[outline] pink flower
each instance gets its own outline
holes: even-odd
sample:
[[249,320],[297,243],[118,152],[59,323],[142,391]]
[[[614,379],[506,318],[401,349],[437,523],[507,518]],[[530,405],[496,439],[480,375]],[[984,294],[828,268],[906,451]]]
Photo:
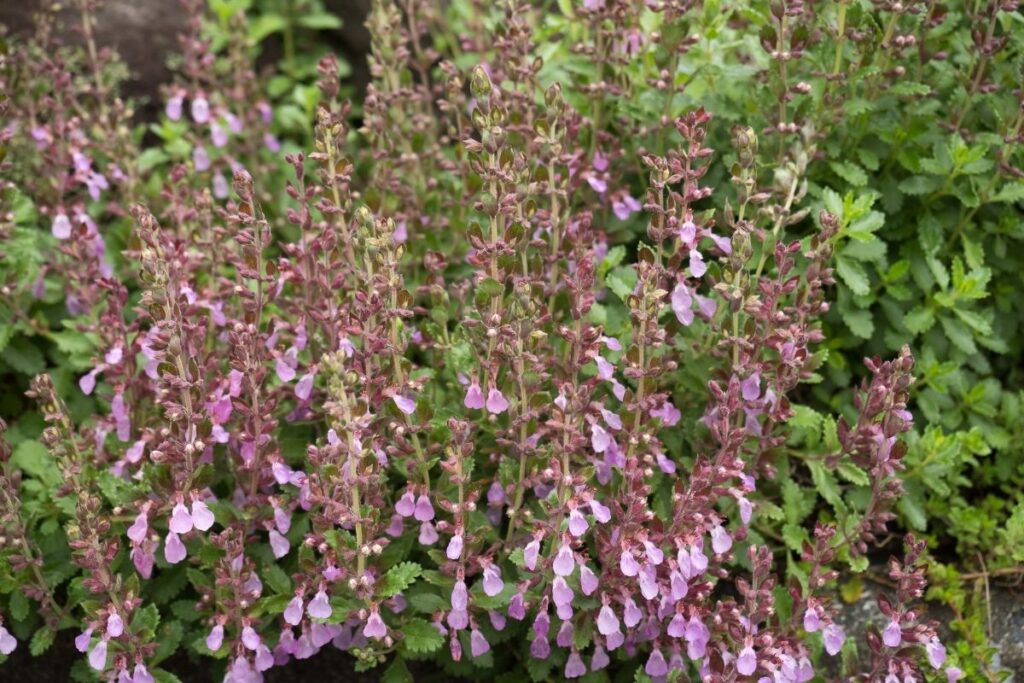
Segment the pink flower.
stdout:
[[82,392],[87,395],[91,395],[95,387],[97,375],[101,372],[102,368],[96,368],[79,379],[79,386]]
[[283,614],[284,621],[293,626],[300,625],[304,611],[304,606],[301,596],[296,596],[290,601]]
[[947,683],[957,683],[963,676],[963,672],[957,667],[948,667],[946,670],[947,679]]
[[500,390],[496,388],[489,389],[489,391],[486,403],[487,410],[493,414],[499,414],[504,412],[509,408],[509,403]]
[[201,145],[197,145],[193,150],[192,157],[196,171],[202,172],[208,170],[211,166],[211,160],[205,146]]
[[599,355],[595,357],[595,361],[597,368],[597,374],[600,379],[605,380],[610,380],[614,375],[614,366],[602,356]]
[[597,671],[603,669],[608,666],[610,660],[605,649],[600,645],[596,645],[592,658],[590,667],[592,671]]
[[485,402],[480,386],[474,382],[468,387],[464,401],[464,406],[469,409],[478,410],[484,408]]
[[823,634],[824,645],[827,653],[833,656],[837,654],[842,648],[845,640],[845,634],[842,628],[838,624],[832,623],[825,627]]
[[287,555],[290,550],[290,542],[274,528],[269,531],[269,541],[275,558],[279,559]]
[[224,637],[224,629],[223,625],[218,623],[211,630],[206,639],[206,646],[210,651],[215,652],[222,646]]
[[186,548],[177,534],[172,531],[167,534],[165,543],[164,554],[165,560],[171,564],[176,564],[184,560],[187,554]]
[[200,531],[208,531],[213,525],[215,521],[214,515],[205,502],[197,499],[192,501],[191,514],[191,518],[195,528]]
[[632,213],[640,211],[643,208],[640,202],[628,194],[625,194],[613,201],[612,205],[613,211],[619,220],[627,220]]
[[420,544],[429,546],[437,542],[439,536],[435,527],[429,522],[423,522],[420,527],[418,538]]
[[396,394],[391,398],[400,411],[406,415],[410,415],[414,413],[416,408],[415,401],[407,397]]
[[631,551],[627,550],[622,553],[620,560],[620,569],[625,576],[630,577],[634,577],[638,575],[640,568],[636,560]]
[[755,652],[751,646],[746,646],[740,653],[736,663],[736,669],[739,674],[746,676],[752,675],[757,667],[757,658]]
[[326,619],[330,617],[333,611],[326,594],[324,590],[320,589],[315,595],[307,607],[307,612],[311,618]]
[[563,576],[557,576],[552,585],[552,597],[555,605],[560,607],[571,604],[574,594]]
[[744,525],[749,525],[753,512],[753,506],[749,499],[745,497],[741,497],[737,500],[738,504],[741,520]]
[[896,620],[891,620],[883,632],[883,642],[889,647],[897,647],[900,645],[902,638],[902,634],[899,622]]

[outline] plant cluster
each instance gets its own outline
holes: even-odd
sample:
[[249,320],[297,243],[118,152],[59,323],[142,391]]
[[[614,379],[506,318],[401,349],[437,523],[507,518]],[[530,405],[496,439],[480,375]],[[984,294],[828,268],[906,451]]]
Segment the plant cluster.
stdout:
[[[0,399],[0,659],[24,644],[41,655],[63,628],[76,630],[77,681],[176,681],[162,665],[175,652],[213,659],[228,682],[262,681],[262,672],[333,646],[398,682],[424,659],[457,678],[802,682],[836,677],[867,681],[950,681],[997,677],[952,567],[933,564],[937,596],[958,603],[957,636],[946,645],[924,613],[927,543],[969,554],[984,546],[1017,563],[1024,506],[969,492],[970,486],[1020,483],[1019,301],[1014,297],[1021,183],[1020,27],[1012,3],[856,2],[620,0],[375,2],[370,14],[372,84],[357,104],[340,98],[344,65],[300,51],[293,31],[335,25],[321,9],[302,17],[244,0],[184,1],[191,20],[158,123],[132,130],[132,106],[117,97],[124,68],[91,38],[95,0],[80,0],[82,47],[62,40],[64,31],[42,16],[34,39],[5,44],[0,52],[0,371],[13,389]],[[869,629],[861,656],[836,619],[839,578],[845,597],[892,534],[908,528],[904,558],[890,560],[891,592],[878,595],[881,629]],[[258,42],[281,31],[288,46],[280,75],[257,75]]]

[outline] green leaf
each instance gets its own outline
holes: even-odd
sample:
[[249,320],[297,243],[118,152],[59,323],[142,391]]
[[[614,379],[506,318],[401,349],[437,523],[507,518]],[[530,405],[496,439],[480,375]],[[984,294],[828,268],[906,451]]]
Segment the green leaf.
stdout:
[[319,30],[334,30],[342,28],[343,24],[342,20],[335,15],[324,12],[310,14],[300,16],[297,21],[298,25],[304,28]]
[[840,253],[836,261],[836,271],[840,277],[853,293],[859,296],[864,296],[870,293],[870,285],[868,277],[863,266],[858,262]]
[[292,591],[292,582],[287,573],[276,564],[271,564],[264,567],[263,576],[264,581],[273,592],[279,594],[290,594]]
[[396,657],[390,666],[386,669],[381,678],[381,683],[413,683],[414,679],[405,662],[401,657]]
[[438,650],[444,643],[444,638],[434,625],[422,619],[412,619],[402,625],[401,632],[404,637],[401,645],[412,653],[429,653]]
[[256,43],[262,42],[265,38],[274,33],[283,31],[287,28],[287,23],[284,17],[280,15],[267,13],[269,14],[262,14],[249,22],[249,34],[252,41]]
[[377,597],[388,598],[406,590],[422,574],[422,567],[414,562],[403,562],[393,567],[385,574],[376,590]]
[[35,657],[39,656],[49,649],[53,643],[55,638],[55,632],[49,628],[44,626],[36,631],[32,637],[29,646],[30,654]]
[[935,324],[935,315],[931,308],[924,306],[918,306],[907,313],[903,320],[904,324],[911,333],[918,335],[928,331]]
[[858,187],[862,187],[866,185],[868,181],[868,176],[861,167],[851,161],[844,161],[840,162],[830,162],[829,166],[833,171],[851,185]]
[[20,590],[16,590],[11,594],[8,607],[11,615],[15,621],[22,621],[29,615],[29,602],[25,594]]
[[30,475],[49,487],[56,487],[62,482],[62,476],[53,458],[44,445],[37,441],[31,440],[25,440],[18,444],[11,457],[11,464],[15,467]]
[[841,315],[844,322],[853,334],[863,339],[868,339],[872,338],[875,328],[871,312],[867,309],[856,309],[854,310],[842,310]]
[[866,486],[870,485],[870,480],[867,474],[858,466],[850,462],[844,461],[840,461],[836,471],[846,480],[851,483],[861,486]]
[[973,355],[978,352],[977,346],[974,341],[972,333],[966,325],[955,318],[943,316],[940,319],[943,329],[947,337],[955,346],[966,354]]
[[1024,200],[1024,182],[1017,181],[1015,182],[1010,182],[1002,186],[999,191],[995,195],[991,197],[989,201],[994,202],[1014,203]]
[[13,369],[21,374],[33,376],[42,372],[46,367],[45,359],[41,350],[27,338],[20,336],[11,340],[7,347],[0,353],[0,357]]
[[927,530],[927,516],[920,503],[915,496],[906,493],[899,498],[897,505],[899,509],[904,515],[911,527],[919,531],[923,531]]
[[615,268],[608,273],[605,280],[606,285],[624,302],[634,290],[637,280],[637,276],[636,272],[632,266],[621,266]]
[[842,499],[842,493],[838,483],[834,475],[829,471],[825,467],[820,461],[808,460],[806,463],[810,471],[817,490],[827,502],[829,502],[837,512],[846,510],[846,506]]

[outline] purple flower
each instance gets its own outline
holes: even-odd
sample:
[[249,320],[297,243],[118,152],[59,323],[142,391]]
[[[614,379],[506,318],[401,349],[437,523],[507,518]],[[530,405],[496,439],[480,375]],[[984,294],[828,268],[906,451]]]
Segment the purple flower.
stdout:
[[136,664],[133,672],[132,683],[154,683],[155,680],[143,663],[140,662]]
[[54,217],[51,228],[52,235],[59,240],[63,240],[67,239],[71,236],[72,226],[68,217],[64,212],[59,212]]
[[407,489],[406,491],[395,505],[396,512],[403,517],[408,517],[414,515],[415,505],[415,497],[413,492],[411,489]]
[[557,576],[552,585],[552,597],[556,606],[571,605],[574,594],[563,576]]
[[487,565],[484,569],[483,574],[483,589],[485,594],[490,597],[494,597],[501,593],[504,588],[504,583],[502,580],[500,570],[497,565],[492,563]]
[[589,525],[585,517],[580,512],[578,508],[575,508],[570,511],[568,527],[569,531],[573,536],[578,537],[582,536],[587,530]]
[[590,667],[592,671],[597,671],[603,669],[608,666],[610,660],[604,648],[600,645],[596,645],[591,661]]
[[551,651],[550,645],[546,638],[538,637],[531,642],[530,651],[532,657],[536,659],[544,660],[548,658]]
[[133,523],[126,532],[129,539],[137,543],[141,543],[145,538],[148,532],[148,520],[146,512],[141,512],[135,519]]
[[447,622],[450,627],[455,630],[461,630],[467,628],[469,624],[469,619],[467,609],[453,609],[448,613]]
[[241,640],[244,646],[251,651],[255,651],[263,643],[259,635],[252,626],[247,625],[243,629],[241,636]]
[[210,115],[209,103],[205,97],[201,95],[196,97],[191,101],[190,108],[191,115],[196,124],[204,124],[208,122]]
[[422,522],[418,536],[419,544],[428,546],[436,543],[439,537],[437,530],[430,522]]
[[79,386],[82,392],[87,395],[91,395],[95,387],[97,375],[101,372],[102,367],[94,368],[94,369],[79,379]]
[[602,194],[607,191],[607,182],[599,176],[592,174],[587,174],[586,179],[591,188],[597,193]]
[[167,534],[165,543],[164,554],[165,560],[171,564],[176,564],[184,560],[187,554],[186,548],[177,534],[172,531]]
[[731,549],[733,541],[727,530],[719,524],[711,529],[712,548],[717,555],[725,554]]
[[478,410],[484,408],[485,404],[485,400],[480,387],[477,383],[473,382],[468,388],[464,400],[464,406],[469,409]]
[[659,648],[654,648],[645,665],[644,671],[649,676],[654,677],[665,676],[668,672],[668,667],[663,655]]
[[311,618],[326,619],[332,615],[333,611],[326,594],[324,590],[320,589],[315,595],[307,607],[307,612]]
[[524,550],[524,563],[527,569],[531,571],[535,571],[540,548],[540,541],[535,538],[529,543],[527,545]]
[[568,544],[563,543],[555,557],[552,567],[556,575],[564,577],[571,575],[576,563],[571,549]]
[[820,618],[817,609],[812,607],[808,607],[804,614],[803,621],[804,629],[809,633],[817,632],[821,627]]
[[434,519],[435,513],[429,497],[425,494],[422,494],[417,498],[414,510],[414,517],[417,521],[424,522]]
[[4,626],[0,625],[0,654],[6,656],[11,654],[17,648],[17,641]]
[[287,555],[290,550],[290,544],[287,538],[286,538],[275,529],[271,529],[269,532],[269,541],[275,558],[279,559]]
[[463,536],[460,534],[455,534],[450,540],[446,550],[446,555],[449,560],[456,560],[461,556],[463,548]]
[[526,615],[524,600],[524,597],[522,593],[516,593],[511,600],[507,611],[508,616],[518,621],[522,621]]
[[620,624],[619,620],[612,609],[609,604],[604,604],[599,612],[597,620],[598,631],[603,635],[607,636],[620,631]]
[[396,394],[391,398],[400,411],[406,415],[410,415],[414,413],[416,408],[415,401],[407,397]]
[[490,649],[489,643],[484,636],[478,629],[475,628],[471,630],[470,639],[470,647],[473,657],[479,657],[487,653]]
[[111,637],[114,638],[120,637],[123,633],[124,629],[124,623],[122,618],[116,612],[112,612],[107,618],[106,627],[106,634]]
[[691,325],[694,319],[694,315],[692,307],[693,300],[691,292],[689,288],[683,283],[679,282],[673,290],[671,297],[671,307],[681,325],[687,326]]
[[208,170],[211,166],[211,160],[205,146],[201,145],[197,145],[193,150],[192,157],[196,171],[202,172]]
[[607,431],[598,424],[593,424],[591,427],[591,442],[593,449],[596,453],[603,453],[608,449],[611,439]]
[[387,628],[380,615],[379,610],[375,608],[371,612],[364,627],[362,633],[366,638],[381,639],[387,635]]
[[948,667],[946,670],[947,679],[947,683],[955,683],[960,680],[963,676],[963,672],[957,667]]
[[587,673],[587,669],[580,655],[577,651],[573,650],[566,663],[565,672],[564,674],[567,679],[575,678],[583,676]]
[[598,589],[598,578],[590,568],[586,565],[580,565],[580,584],[583,594],[587,596],[591,595]]
[[315,373],[310,372],[303,375],[295,386],[295,396],[302,401],[308,400],[313,388]]
[[633,628],[639,623],[642,618],[642,613],[632,598],[628,598],[624,604],[623,623],[629,628]]
[[620,558],[620,569],[625,576],[629,577],[633,577],[637,576],[641,568],[630,550],[624,550]]
[[453,610],[466,610],[468,607],[468,591],[465,581],[460,579],[454,585],[451,595],[451,605]]
[[304,606],[301,596],[296,596],[290,601],[283,614],[284,621],[292,626],[296,626],[300,624],[304,613]]
[[693,248],[689,253],[689,268],[691,273],[695,278],[699,278],[703,276],[707,270],[707,266],[700,252]]
[[75,638],[74,642],[77,652],[84,653],[89,649],[93,628],[89,627]]
[[824,645],[827,653],[833,656],[837,654],[842,648],[846,637],[842,628],[838,624],[832,623],[825,627],[823,634]]
[[739,509],[741,521],[744,525],[749,525],[753,512],[753,506],[749,499],[741,496],[737,501]]
[[902,638],[902,632],[898,620],[893,619],[885,628],[882,639],[885,645],[889,647],[897,647],[900,645]]
[[740,653],[736,661],[736,669],[739,674],[746,676],[752,675],[757,667],[757,658],[754,649],[748,644]]
[[947,654],[945,648],[938,637],[934,636],[926,643],[926,651],[929,662],[934,669],[939,669],[945,661]]
[[165,113],[168,118],[173,121],[179,121],[182,115],[183,95],[179,93],[176,93],[169,98],[165,106]]
[[504,412],[509,408],[509,403],[500,390],[493,388],[489,391],[486,403],[487,410],[493,414],[499,414]]
[[101,639],[90,652],[88,656],[89,665],[95,670],[102,671],[106,668],[106,663],[108,651],[107,641]]
[[760,396],[760,384],[761,380],[759,372],[755,372],[741,382],[741,387],[742,397],[747,401],[756,401]]
[[224,637],[224,629],[223,625],[218,623],[211,630],[206,639],[206,645],[208,649],[214,652],[220,649],[222,645]]
[[212,527],[215,521],[214,515],[205,502],[198,500],[193,500],[191,512],[191,519],[195,529],[202,531],[207,531]]
[[222,148],[226,146],[228,142],[228,135],[226,129],[217,122],[212,122],[210,125],[211,139],[213,145],[218,148]]
[[212,181],[212,188],[213,196],[218,199],[226,199],[229,195],[229,184],[223,173],[218,171],[214,175]]

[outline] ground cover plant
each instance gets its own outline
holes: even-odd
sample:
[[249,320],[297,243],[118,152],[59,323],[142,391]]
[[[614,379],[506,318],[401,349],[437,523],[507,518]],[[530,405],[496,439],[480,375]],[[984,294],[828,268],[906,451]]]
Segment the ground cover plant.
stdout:
[[[166,660],[183,652],[230,681],[261,681],[264,671],[338,647],[389,682],[408,680],[426,663],[454,678],[511,680],[920,681],[999,680],[979,595],[963,573],[987,580],[1018,573],[1023,556],[1020,265],[1023,117],[1020,16],[1013,2],[540,2],[376,2],[367,20],[373,39],[370,88],[350,101],[338,60],[295,36],[337,25],[320,4],[189,0],[191,21],[156,123],[138,125],[118,89],[125,67],[92,37],[95,0],[81,0],[75,27],[40,18],[36,36],[0,44],[0,374],[0,658],[24,647],[41,656],[62,629],[76,632],[76,681],[175,681]],[[878,623],[859,644],[836,622],[837,603],[865,591],[879,580]],[[289,47],[277,71],[256,67],[261,42],[280,33]],[[943,638],[924,610],[927,596],[955,610]]]

